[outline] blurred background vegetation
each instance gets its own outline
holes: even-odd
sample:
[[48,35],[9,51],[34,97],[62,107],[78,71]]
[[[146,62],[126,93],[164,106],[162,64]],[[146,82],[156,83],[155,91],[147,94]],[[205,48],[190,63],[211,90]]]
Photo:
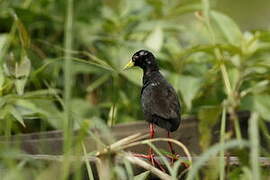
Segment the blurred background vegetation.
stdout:
[[232,132],[237,138],[241,139],[240,129],[236,112],[243,110],[248,111],[258,119],[259,127],[263,129],[264,135],[269,139],[269,133],[265,128],[265,123],[270,120],[270,29],[270,2],[266,0],[241,0],[235,1],[229,0],[211,1],[183,0],[179,1],[167,0],[94,0],[87,1],[81,0],[74,1],[54,0],[0,0],[0,134],[8,137],[13,134],[36,132],[58,129],[63,129],[68,132],[69,127],[76,129],[80,128],[83,122],[90,121],[90,128],[97,121],[101,121],[111,126],[119,123],[143,120],[139,99],[141,84],[142,72],[136,68],[126,72],[122,71],[123,66],[128,62],[134,52],[141,49],[147,49],[153,52],[159,61],[162,72],[175,88],[181,100],[183,116],[196,115],[200,120],[200,127],[202,149],[207,149],[210,143],[211,135],[210,127],[216,123],[218,118],[224,110],[232,116],[233,127]]

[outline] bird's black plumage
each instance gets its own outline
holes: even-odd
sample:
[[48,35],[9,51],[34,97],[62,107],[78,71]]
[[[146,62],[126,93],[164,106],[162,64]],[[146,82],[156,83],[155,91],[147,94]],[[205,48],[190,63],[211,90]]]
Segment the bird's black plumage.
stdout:
[[179,127],[181,119],[180,114],[180,106],[177,95],[174,89],[166,80],[159,71],[159,68],[154,56],[151,52],[144,50],[140,50],[133,55],[132,60],[133,64],[142,68],[144,73],[143,76],[143,86],[141,92],[141,101],[143,113],[145,118],[148,122],[153,123],[171,132],[175,131]]

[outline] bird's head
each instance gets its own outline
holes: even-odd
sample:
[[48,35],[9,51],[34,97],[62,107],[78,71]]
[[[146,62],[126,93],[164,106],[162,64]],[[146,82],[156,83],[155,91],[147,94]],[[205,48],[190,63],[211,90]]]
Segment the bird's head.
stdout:
[[137,66],[143,69],[144,70],[158,70],[158,66],[154,56],[152,53],[146,50],[139,50],[141,51],[137,51],[132,57],[132,60],[123,68],[126,69],[130,68],[134,66]]

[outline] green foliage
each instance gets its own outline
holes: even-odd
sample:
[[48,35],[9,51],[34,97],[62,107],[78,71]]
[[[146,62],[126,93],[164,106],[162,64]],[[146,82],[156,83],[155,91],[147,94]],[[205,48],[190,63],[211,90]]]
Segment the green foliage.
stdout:
[[211,132],[213,127],[216,123],[219,117],[220,113],[220,107],[216,106],[204,106],[199,110],[198,117],[200,121],[199,128],[200,133],[201,135],[200,140],[200,144],[202,148],[204,150],[208,148],[209,144],[211,141]]
[[[1,0],[0,5],[0,110],[0,134],[8,137],[12,134],[16,134],[24,132],[45,131],[51,129],[62,129],[66,134],[65,143],[70,141],[68,131],[72,129],[79,129],[83,126],[85,121],[90,121],[89,127],[102,126],[109,138],[110,135],[102,122],[111,126],[118,123],[143,120],[139,99],[142,76],[141,70],[135,68],[127,72],[121,70],[133,53],[140,49],[147,49],[153,51],[159,61],[162,72],[175,88],[181,100],[183,116],[196,115],[199,119],[200,140],[202,147],[206,152],[191,171],[189,178],[193,178],[206,160],[210,159],[211,152],[224,154],[225,149],[237,147],[241,144],[246,145],[241,139],[240,127],[235,113],[240,110],[249,110],[253,115],[249,122],[254,125],[250,131],[250,141],[252,145],[250,157],[252,161],[249,167],[243,166],[229,173],[228,177],[260,177],[260,170],[256,162],[261,154],[258,139],[254,138],[262,128],[263,136],[269,139],[269,131],[265,127],[265,123],[270,121],[269,111],[270,107],[270,30],[242,30],[233,19],[215,8],[214,2],[206,0],[200,1],[127,0],[87,1],[79,0],[67,3],[63,0],[17,1]],[[43,172],[43,165],[22,161],[19,165],[9,159],[6,163],[0,161],[0,166],[15,167],[6,174],[5,178],[20,177],[29,180],[28,176],[41,178],[55,173],[55,164],[45,164],[46,168]],[[233,129],[229,132],[223,131],[220,144],[207,150],[211,144],[212,134],[212,127],[218,122],[222,109],[230,114],[231,120],[223,115],[223,126],[226,121],[234,122]],[[238,140],[226,141],[230,134],[236,134]],[[134,178],[143,179],[148,176],[148,171]],[[124,176],[122,167],[118,167],[115,171]],[[91,174],[90,165],[86,163],[89,175]],[[31,171],[36,168],[42,175]],[[224,162],[220,162],[220,172],[224,165]],[[27,163],[34,167],[28,169]]]
[[150,173],[150,171],[145,171],[147,172],[144,172],[134,177],[134,180],[145,180],[148,176]]

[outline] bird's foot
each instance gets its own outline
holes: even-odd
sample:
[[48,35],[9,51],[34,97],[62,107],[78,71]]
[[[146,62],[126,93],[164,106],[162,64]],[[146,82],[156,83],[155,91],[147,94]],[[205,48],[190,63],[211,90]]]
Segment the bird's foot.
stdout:
[[158,159],[156,159],[154,154],[144,155],[146,154],[138,154],[134,153],[133,155],[136,157],[145,159],[149,160],[152,166],[156,167],[161,170],[161,171],[166,172],[165,170]]
[[[171,155],[167,155],[168,159],[170,159],[171,165],[173,165],[178,159],[179,161],[180,155],[176,154],[175,154]],[[181,162],[181,165],[185,167],[185,168],[189,168],[191,166],[187,163],[183,162]]]
[[166,155],[169,160],[170,160],[172,166],[174,163],[174,162],[178,160],[180,156],[175,154],[170,154],[172,155]]
[[159,160],[154,157],[156,155],[153,154],[148,155],[150,156],[150,161],[152,165],[153,166],[159,168],[161,171],[166,172],[166,171],[163,167]]
[[150,157],[149,155],[141,154],[133,153],[133,157],[134,156],[139,158],[148,159],[149,161]]
[[187,169],[191,166],[187,163],[183,162],[181,162],[181,166],[182,165]]

